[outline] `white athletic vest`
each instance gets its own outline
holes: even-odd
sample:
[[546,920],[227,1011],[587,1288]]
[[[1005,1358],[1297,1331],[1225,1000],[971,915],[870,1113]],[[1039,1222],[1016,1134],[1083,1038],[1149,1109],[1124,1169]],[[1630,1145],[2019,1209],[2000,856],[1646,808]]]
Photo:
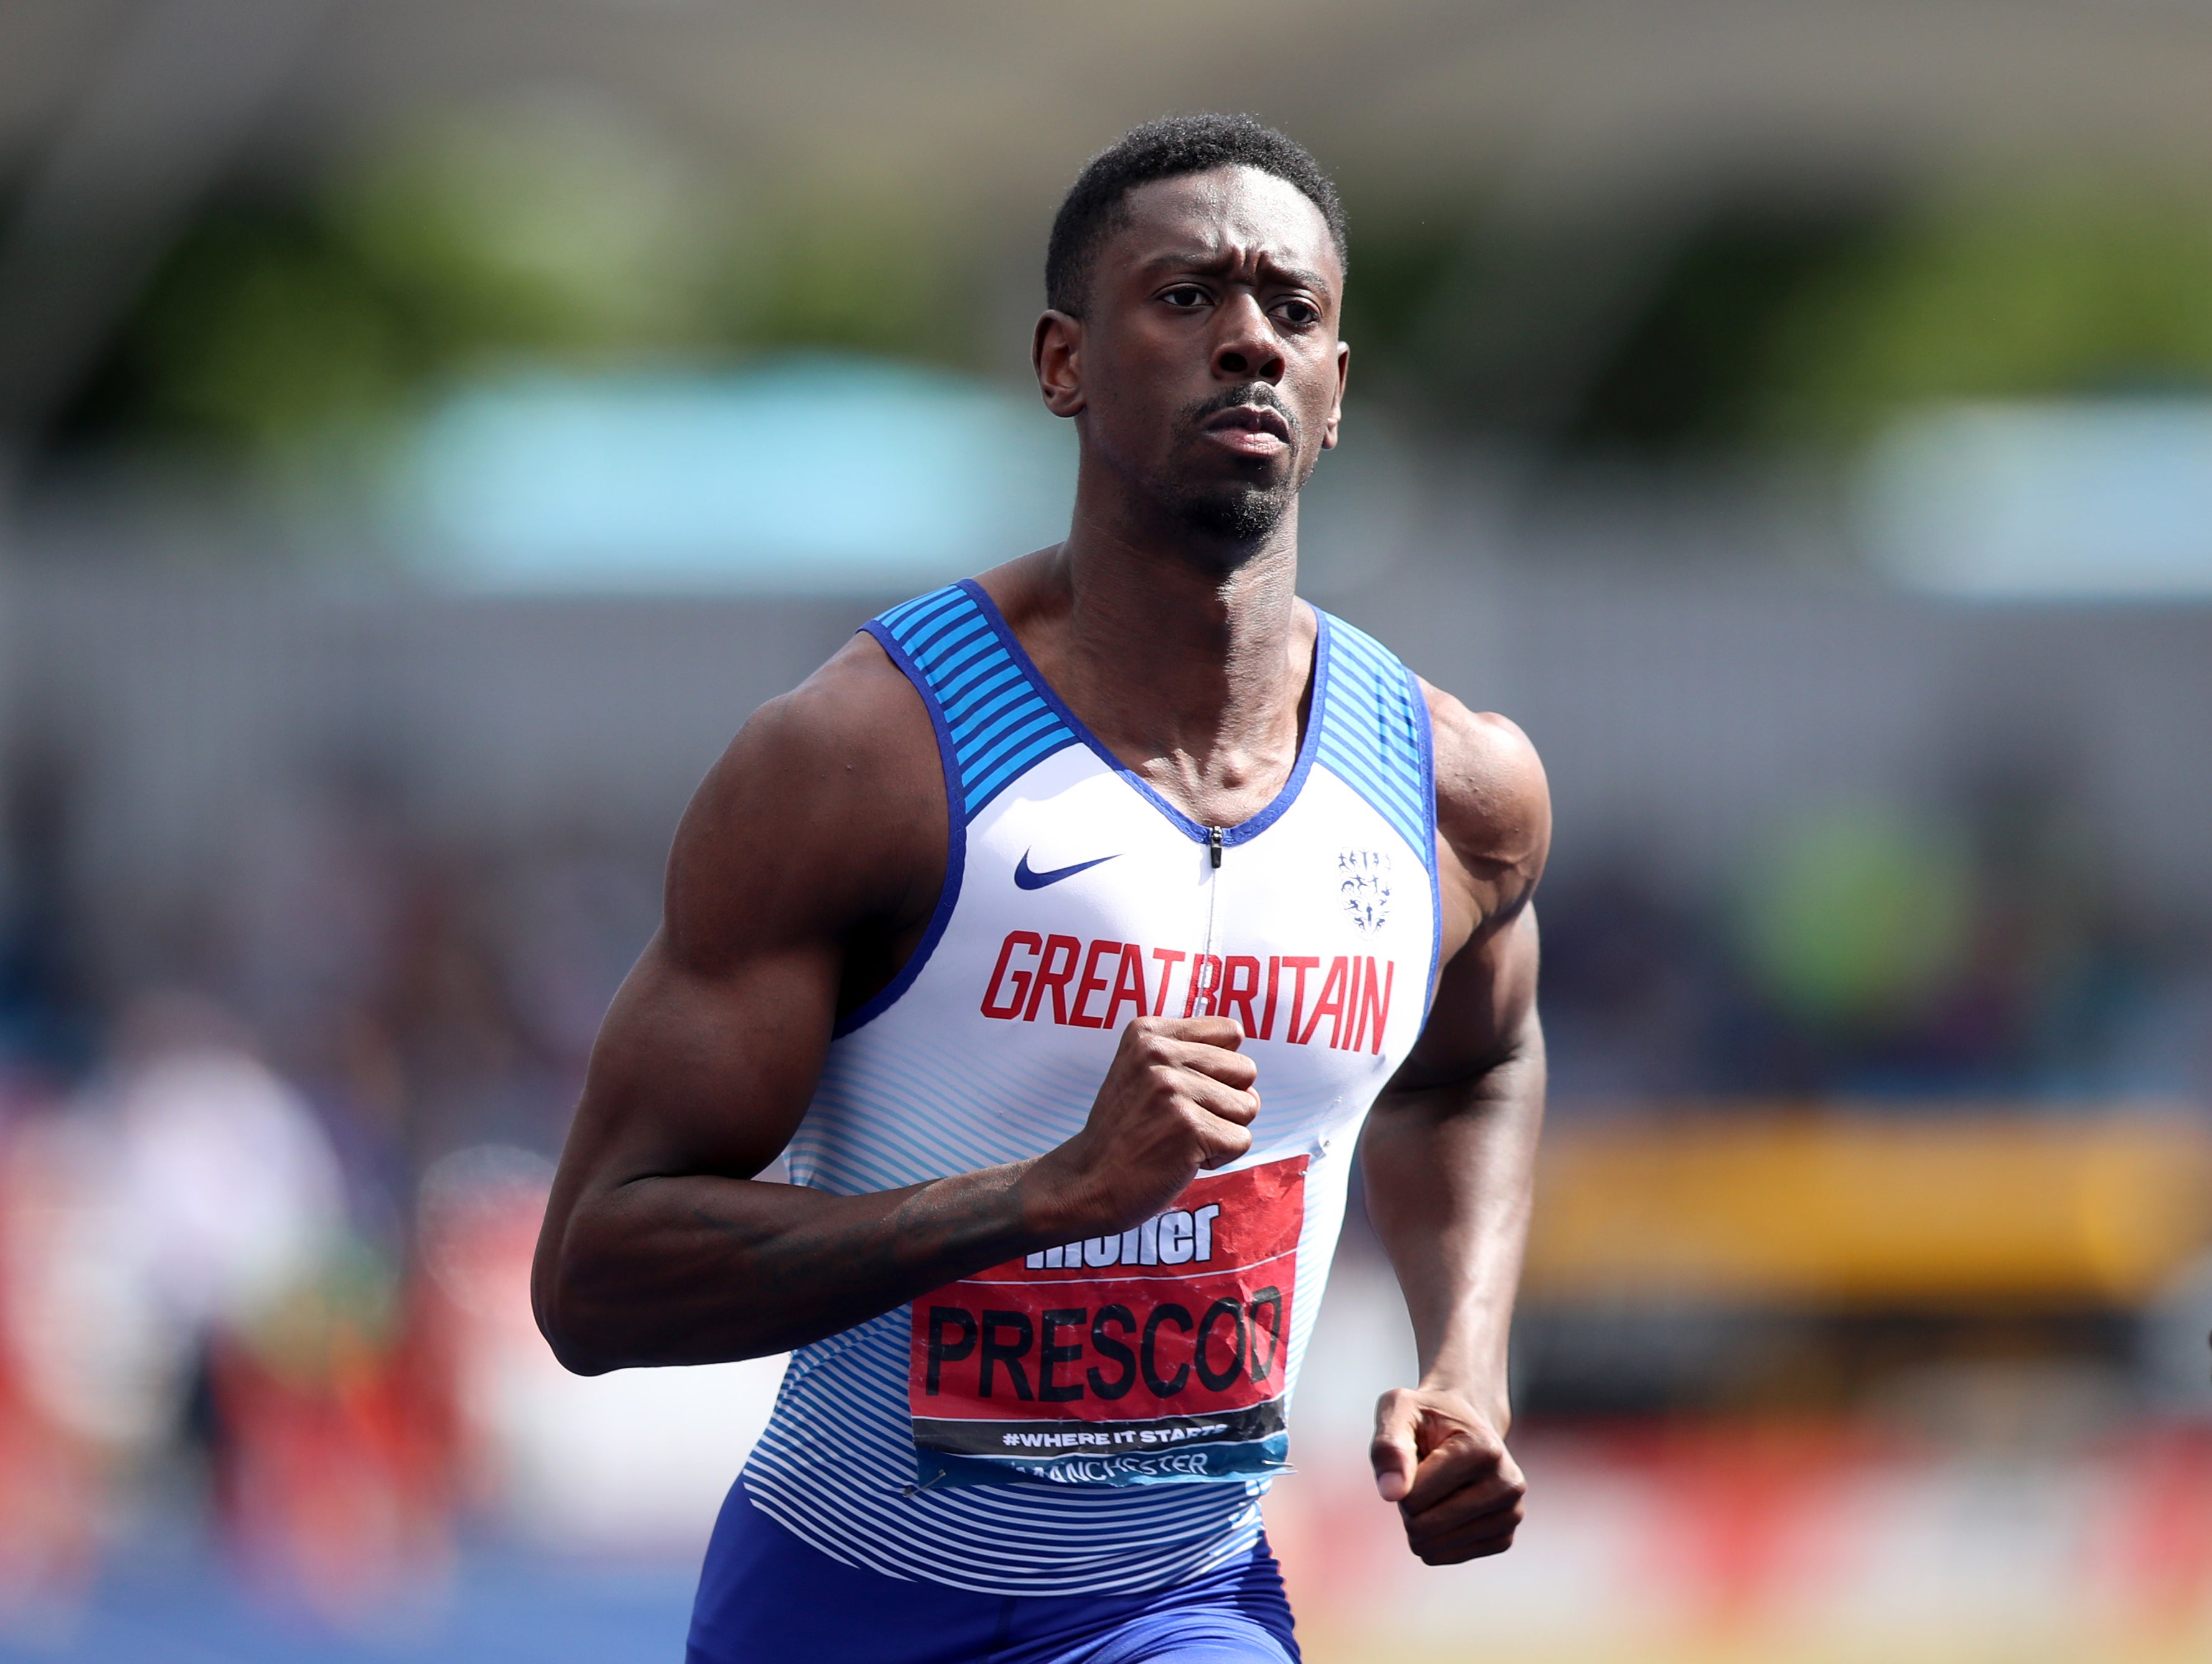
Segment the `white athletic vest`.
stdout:
[[951,833],[943,892],[920,947],[890,986],[839,1026],[816,1095],[787,1154],[793,1181],[840,1194],[877,1191],[1042,1154],[1080,1129],[1127,1023],[1138,1013],[1228,1014],[1243,1026],[1262,1103],[1250,1152],[1124,1235],[1063,1245],[984,1272],[793,1354],[772,1420],[742,1476],[757,1506],[835,1558],[890,1575],[1008,1595],[1137,1591],[1173,1587],[1251,1547],[1268,1478],[1287,1466],[1284,1415],[1340,1227],[1349,1163],[1365,1114],[1421,1030],[1437,968],[1434,780],[1427,711],[1413,676],[1368,635],[1321,614],[1309,722],[1294,770],[1276,800],[1244,824],[1217,830],[1193,823],[1117,762],[1042,680],[981,586],[964,581],[891,610],[866,627],[918,689],[933,718],[949,795]]

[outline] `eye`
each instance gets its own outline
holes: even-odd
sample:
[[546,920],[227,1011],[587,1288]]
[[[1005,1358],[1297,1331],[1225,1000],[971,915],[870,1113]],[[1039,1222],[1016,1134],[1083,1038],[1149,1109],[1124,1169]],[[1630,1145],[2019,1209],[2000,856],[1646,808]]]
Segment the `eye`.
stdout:
[[1194,309],[1206,303],[1208,297],[1206,293],[1200,286],[1194,284],[1178,284],[1164,292],[1161,298],[1164,303],[1175,309]]
[[1297,329],[1309,328],[1321,321],[1321,313],[1313,304],[1302,299],[1291,298],[1279,303],[1276,310],[1282,320],[1287,326]]

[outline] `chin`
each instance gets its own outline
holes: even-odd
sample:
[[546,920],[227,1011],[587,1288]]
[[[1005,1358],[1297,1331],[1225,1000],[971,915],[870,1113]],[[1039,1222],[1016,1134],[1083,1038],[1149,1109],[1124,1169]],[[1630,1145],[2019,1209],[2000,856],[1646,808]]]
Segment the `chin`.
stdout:
[[1281,522],[1295,500],[1295,489],[1286,483],[1272,488],[1240,483],[1190,494],[1177,505],[1178,518],[1189,528],[1211,539],[1236,544],[1253,544],[1272,533]]

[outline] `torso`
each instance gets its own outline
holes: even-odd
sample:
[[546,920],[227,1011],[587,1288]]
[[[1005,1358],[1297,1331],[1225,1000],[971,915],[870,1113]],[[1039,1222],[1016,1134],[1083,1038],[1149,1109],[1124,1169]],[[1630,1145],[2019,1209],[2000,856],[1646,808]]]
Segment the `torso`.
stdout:
[[817,1548],[883,1571],[1012,1594],[1164,1587],[1251,1547],[1258,1496],[1284,1461],[1283,1415],[1340,1224],[1351,1151],[1367,1108],[1419,1035],[1439,959],[1434,768],[1422,690],[1394,658],[1345,624],[1318,620],[1308,715],[1282,780],[1246,817],[1216,833],[1159,794],[1061,703],[982,589],[970,583],[896,609],[871,629],[929,705],[943,759],[949,829],[939,896],[889,981],[846,1011],[790,1157],[794,1180],[842,1193],[879,1190],[1043,1153],[1079,1129],[1121,1028],[1137,1012],[1229,1014],[1245,1027],[1264,1104],[1251,1152],[1134,1230],[989,1271],[795,1354],[775,1420],[744,1478],[755,1502]]

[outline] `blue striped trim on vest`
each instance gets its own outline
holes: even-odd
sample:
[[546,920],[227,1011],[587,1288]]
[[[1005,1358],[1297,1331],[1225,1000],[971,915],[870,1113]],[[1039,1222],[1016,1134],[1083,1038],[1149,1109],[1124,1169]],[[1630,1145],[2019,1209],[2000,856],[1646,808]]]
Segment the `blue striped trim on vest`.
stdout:
[[908,1308],[904,1307],[795,1352],[779,1394],[778,1412],[744,1466],[741,1483],[754,1504],[813,1546],[842,1562],[983,1593],[1054,1596],[1166,1589],[1253,1552],[1262,1534],[1258,1500],[1267,1486],[1255,1480],[1123,1488],[1055,1485],[1028,1479],[986,1487],[918,1490],[885,1477],[912,1473],[914,1453],[907,1414]]
[[1005,787],[1044,757],[1080,741],[1005,644],[969,585],[957,583],[890,609],[866,627],[908,674],[941,716],[962,822],[970,822]]
[[1434,861],[1434,790],[1429,752],[1428,713],[1413,676],[1397,659],[1371,637],[1333,616],[1329,618],[1331,663],[1317,759],[1369,802],[1401,835],[1425,867]]

